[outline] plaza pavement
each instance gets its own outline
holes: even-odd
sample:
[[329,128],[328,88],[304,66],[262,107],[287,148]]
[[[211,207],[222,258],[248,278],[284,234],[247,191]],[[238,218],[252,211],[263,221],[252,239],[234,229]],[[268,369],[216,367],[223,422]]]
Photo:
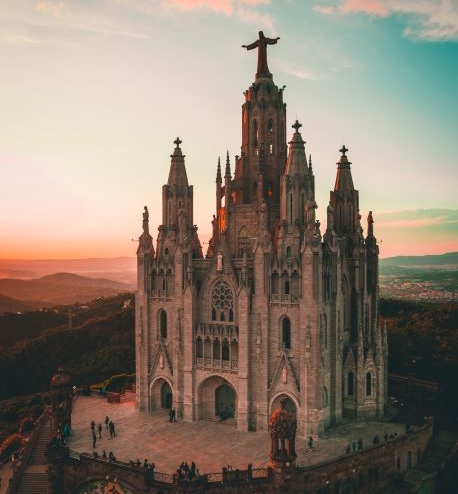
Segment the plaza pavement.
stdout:
[[[158,410],[151,413],[138,411],[133,401],[110,403],[103,397],[79,395],[74,403],[72,418],[72,432],[67,441],[69,448],[80,453],[84,452],[92,454],[95,450],[101,457],[104,449],[108,455],[111,450],[119,461],[136,460],[154,462],[156,471],[166,473],[174,473],[183,460],[189,463],[194,460],[201,474],[219,472],[230,464],[234,469],[246,469],[248,463],[252,463],[254,469],[268,466],[270,446],[270,435],[268,431],[254,432],[238,432],[233,424],[203,420],[193,423],[185,422],[179,419],[176,423],[168,422],[168,410]],[[314,437],[313,451],[309,451],[306,438],[296,437],[297,466],[304,466],[324,461],[334,457],[345,455],[346,445],[361,438],[364,447],[372,445],[372,440],[377,433],[382,441],[384,432],[404,434],[404,424],[375,421],[360,421],[348,423],[327,431],[324,437]],[[92,436],[90,426],[92,420],[103,425],[102,438],[97,440],[96,448],[92,449]],[[115,423],[116,437],[111,439],[108,431],[105,427],[104,420],[106,415]]]

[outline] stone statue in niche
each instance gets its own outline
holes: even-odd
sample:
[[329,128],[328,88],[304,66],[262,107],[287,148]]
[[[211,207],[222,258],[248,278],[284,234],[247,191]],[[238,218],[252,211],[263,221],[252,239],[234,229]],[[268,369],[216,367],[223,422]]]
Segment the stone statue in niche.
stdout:
[[217,257],[217,271],[222,271],[223,269],[223,255],[221,251],[219,251]]

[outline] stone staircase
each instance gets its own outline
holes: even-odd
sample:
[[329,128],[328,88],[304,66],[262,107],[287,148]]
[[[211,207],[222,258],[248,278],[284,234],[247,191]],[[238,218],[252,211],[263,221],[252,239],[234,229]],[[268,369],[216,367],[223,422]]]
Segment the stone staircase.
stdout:
[[414,491],[420,485],[421,481],[427,477],[432,476],[441,469],[442,464],[446,461],[448,456],[450,455],[458,440],[458,434],[451,432],[441,432],[433,436],[427,448],[418,464],[414,467],[405,472],[400,482],[396,485],[391,485],[381,493],[384,494],[409,494]]
[[48,487],[47,462],[45,454],[46,448],[51,439],[51,432],[47,422],[41,426],[41,427],[36,441],[28,459],[27,465],[21,475],[16,488],[13,494],[46,494]]

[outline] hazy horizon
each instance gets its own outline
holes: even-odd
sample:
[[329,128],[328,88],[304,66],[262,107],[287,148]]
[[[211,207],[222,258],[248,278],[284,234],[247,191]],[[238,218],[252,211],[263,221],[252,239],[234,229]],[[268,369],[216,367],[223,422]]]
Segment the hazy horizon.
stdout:
[[2,99],[0,146],[0,259],[79,259],[135,256],[136,240],[142,232],[142,207],[149,206],[150,230],[155,239],[162,216],[162,185],[166,184],[175,137],[181,137],[189,182],[194,188],[194,219],[204,251],[211,233],[211,221],[215,208],[215,182],[218,157],[229,153],[233,173],[235,155],[240,154],[242,93],[253,83],[256,66],[256,53],[240,47],[257,39],[259,29],[280,41],[268,49],[268,63],[275,83],[284,90],[287,107],[287,141],[292,135],[291,123],[299,119],[307,155],[311,154],[316,186],[317,216],[324,234],[329,191],[333,189],[341,144],[347,145],[355,189],[359,191],[361,222],[364,229],[369,211],[373,211],[374,229],[382,258],[398,255],[424,255],[458,251],[458,209],[455,192],[458,176],[455,144],[458,125],[458,71],[452,69],[458,58],[458,4],[444,0],[424,2],[373,0],[157,0],[87,2],[18,0],[10,3],[0,16],[0,54],[5,77],[0,79]]

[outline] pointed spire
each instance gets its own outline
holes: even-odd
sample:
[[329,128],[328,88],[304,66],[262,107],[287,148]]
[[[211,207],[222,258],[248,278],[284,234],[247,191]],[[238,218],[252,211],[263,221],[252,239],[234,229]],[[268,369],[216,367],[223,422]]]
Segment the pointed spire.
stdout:
[[184,158],[186,157],[182,153],[180,146],[182,142],[178,136],[174,143],[176,146],[174,152],[171,156],[171,164],[169,172],[168,183],[169,186],[183,186],[188,187],[188,182]]
[[349,191],[354,190],[353,182],[351,172],[351,163],[346,155],[346,153],[348,150],[344,144],[339,151],[342,153],[339,162],[337,162],[338,168],[335,184],[334,190],[344,191]]
[[311,154],[309,154],[309,172],[311,173],[313,172],[312,165],[312,161]]
[[287,161],[285,169],[285,175],[294,176],[301,175],[307,172],[308,167],[306,154],[305,153],[305,143],[298,129],[303,125],[296,120],[292,127],[295,131],[293,135],[292,139],[289,143],[289,149]]
[[222,181],[221,168],[220,157],[218,157],[217,171],[216,180],[217,182],[221,182]]
[[230,177],[231,175],[230,162],[229,155],[229,151],[227,151],[226,164],[225,173],[225,177]]

